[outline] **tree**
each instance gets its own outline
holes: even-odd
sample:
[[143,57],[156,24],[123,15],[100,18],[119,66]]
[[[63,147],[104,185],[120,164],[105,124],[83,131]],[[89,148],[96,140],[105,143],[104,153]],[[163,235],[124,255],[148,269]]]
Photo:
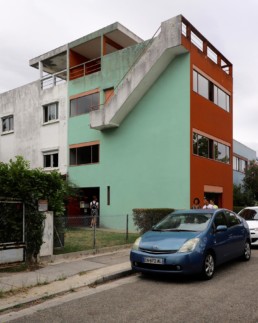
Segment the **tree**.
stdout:
[[245,171],[245,176],[243,180],[243,184],[245,189],[245,191],[249,191],[252,193],[253,197],[257,202],[258,200],[258,165],[254,159],[253,161],[251,161],[249,166]]
[[254,205],[255,203],[253,193],[249,190],[245,189],[243,185],[239,184],[241,185],[233,185],[233,205],[241,207],[240,206],[244,207],[248,205]]
[[[37,258],[42,244],[44,214],[43,212],[38,211],[38,201],[42,199],[48,200],[48,204],[49,210],[54,212],[55,215],[63,215],[65,210],[64,201],[73,190],[73,186],[62,178],[64,177],[56,171],[48,173],[45,172],[41,169],[30,169],[30,165],[28,161],[24,160],[22,156],[17,156],[15,161],[11,160],[9,163],[4,163],[0,162],[0,197],[19,199],[25,204],[26,216],[25,228],[26,242],[26,253],[28,263],[37,262]],[[8,216],[13,216],[9,211]]]

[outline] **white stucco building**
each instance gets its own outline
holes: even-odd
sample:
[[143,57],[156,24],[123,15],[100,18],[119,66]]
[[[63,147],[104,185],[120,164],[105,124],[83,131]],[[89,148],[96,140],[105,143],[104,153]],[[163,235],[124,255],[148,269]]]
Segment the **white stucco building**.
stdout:
[[0,147],[0,161],[7,163],[16,156],[20,155],[30,162],[31,169],[40,167],[46,170],[58,169],[62,175],[67,173],[67,87],[66,82],[61,82],[45,89],[42,88],[42,82],[39,80],[7,92],[0,94],[0,114],[1,124]]

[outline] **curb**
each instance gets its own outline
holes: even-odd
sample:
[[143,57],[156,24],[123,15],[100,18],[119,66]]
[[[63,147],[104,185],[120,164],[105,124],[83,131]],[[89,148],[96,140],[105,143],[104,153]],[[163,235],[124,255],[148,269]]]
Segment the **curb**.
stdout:
[[132,244],[124,244],[126,245],[121,245],[109,247],[106,247],[98,249],[94,249],[83,251],[72,252],[64,254],[61,254],[49,256],[44,256],[40,257],[40,263],[49,263],[54,262],[65,259],[69,260],[70,259],[74,259],[79,258],[85,256],[91,256],[98,255],[103,253],[113,252],[125,249],[130,249],[132,246]]
[[[33,305],[37,301],[44,301],[66,293],[77,290],[84,287],[91,287],[105,283],[113,280],[131,275],[132,271],[130,263],[127,262],[122,264],[110,266],[95,270],[87,273],[81,276],[77,274],[77,275],[69,277],[63,281],[54,281],[47,285],[43,286],[34,287],[30,288],[27,292],[22,292],[13,296],[1,300],[0,311],[0,319],[2,314],[7,310],[11,310],[18,307]],[[105,272],[109,272],[106,275]]]

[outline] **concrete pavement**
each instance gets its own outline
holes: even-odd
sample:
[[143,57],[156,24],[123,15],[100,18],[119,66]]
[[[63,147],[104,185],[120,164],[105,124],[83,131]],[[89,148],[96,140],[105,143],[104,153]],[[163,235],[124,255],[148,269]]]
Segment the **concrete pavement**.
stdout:
[[131,273],[131,267],[129,259],[130,247],[127,245],[126,247],[116,248],[116,250],[103,250],[96,254],[89,254],[77,253],[57,256],[53,258],[51,262],[47,263],[40,268],[34,271],[14,273],[5,272],[0,274],[0,323],[1,321],[1,312],[42,299],[53,297],[60,294],[73,291],[81,287],[90,286],[128,275]]

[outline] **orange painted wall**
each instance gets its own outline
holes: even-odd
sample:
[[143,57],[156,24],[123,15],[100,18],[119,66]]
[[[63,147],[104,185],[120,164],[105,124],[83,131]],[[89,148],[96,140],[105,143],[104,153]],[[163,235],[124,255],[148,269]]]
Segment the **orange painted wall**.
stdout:
[[[233,83],[232,76],[227,74],[216,64],[212,61],[201,51],[197,47],[190,43],[187,39],[183,38],[183,43],[190,52],[191,93],[190,98],[191,110],[190,125],[191,129],[190,134],[190,142],[192,142],[193,129],[196,129],[218,139],[227,143],[230,145],[231,163],[227,164],[202,157],[194,155],[191,146],[190,167],[190,183],[191,199],[189,202],[191,207],[194,198],[199,197],[202,205],[204,193],[204,185],[215,186],[223,188],[222,198],[219,207],[223,207],[232,209],[233,205],[233,181],[232,160],[233,138],[233,113],[232,109],[233,103],[232,91],[233,87]],[[230,108],[230,112],[227,112],[212,102],[193,91],[193,67],[195,66],[231,93]]]

